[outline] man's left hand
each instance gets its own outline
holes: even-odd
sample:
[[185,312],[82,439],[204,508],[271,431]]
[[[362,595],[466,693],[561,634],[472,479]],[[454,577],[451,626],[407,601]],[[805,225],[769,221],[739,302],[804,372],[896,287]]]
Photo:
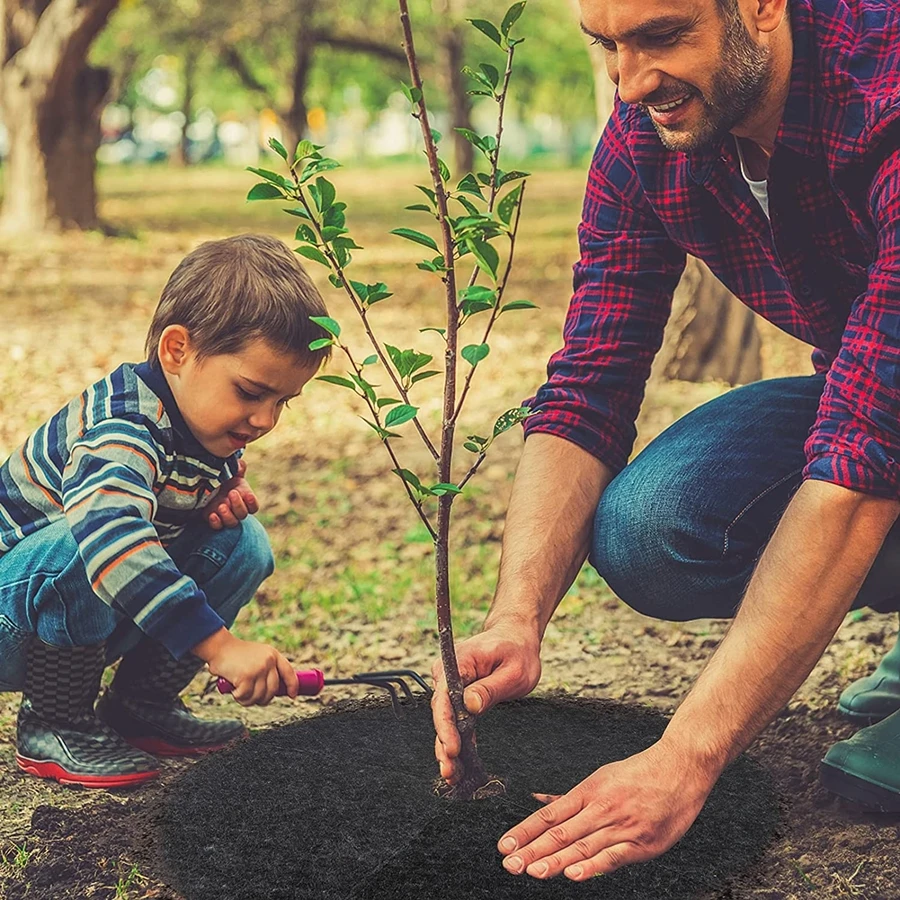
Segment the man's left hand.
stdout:
[[209,527],[215,530],[237,527],[240,521],[259,510],[258,501],[245,476],[247,466],[242,458],[238,463],[238,473],[222,485],[214,498],[204,509]]
[[502,837],[497,847],[505,857],[502,865],[513,874],[525,873],[536,878],[548,878],[561,874],[577,882],[612,872],[625,865],[654,859],[674,845],[687,831],[695,820],[715,782],[718,773],[707,772],[661,741],[635,756],[602,767],[563,796],[535,794],[536,798],[547,804]]

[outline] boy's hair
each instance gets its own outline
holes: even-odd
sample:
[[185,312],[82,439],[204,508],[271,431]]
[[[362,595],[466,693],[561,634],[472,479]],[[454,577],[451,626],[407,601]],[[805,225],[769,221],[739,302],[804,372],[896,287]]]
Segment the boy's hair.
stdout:
[[161,334],[167,326],[177,324],[186,327],[199,360],[215,355],[237,353],[251,340],[262,339],[279,351],[295,355],[300,364],[318,368],[330,355],[330,345],[314,351],[308,348],[312,341],[330,336],[326,330],[311,320],[310,316],[327,316],[327,310],[320,294],[294,253],[280,240],[265,235],[245,234],[204,243],[187,255],[176,268],[165,285],[147,335],[146,352],[151,365],[158,366],[157,348]]

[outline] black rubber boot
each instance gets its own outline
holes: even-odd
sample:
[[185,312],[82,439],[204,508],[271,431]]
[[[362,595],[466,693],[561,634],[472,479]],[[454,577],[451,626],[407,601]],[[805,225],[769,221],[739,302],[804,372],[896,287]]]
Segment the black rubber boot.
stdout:
[[122,658],[113,681],[98,703],[97,712],[102,719],[133,745],[157,756],[197,756],[220,749],[248,735],[243,723],[236,719],[203,720],[194,716],[177,696],[190,682],[203,665],[201,659],[189,654],[181,660],[175,660],[161,644],[146,638]]
[[895,813],[900,812],[900,711],[875,725],[863,729],[848,740],[839,742],[830,748],[821,764],[820,780],[828,790],[881,811]]
[[99,788],[110,788],[134,785],[159,775],[159,765],[156,759],[134,748],[96,717],[94,707],[105,662],[103,645],[57,649],[34,638],[28,648],[25,688],[17,719],[17,764],[26,772],[63,783]]
[[846,688],[839,699],[838,707],[840,712],[848,718],[865,725],[870,725],[880,721],[900,710],[900,641],[898,641],[890,652],[884,657],[874,673],[856,681]]

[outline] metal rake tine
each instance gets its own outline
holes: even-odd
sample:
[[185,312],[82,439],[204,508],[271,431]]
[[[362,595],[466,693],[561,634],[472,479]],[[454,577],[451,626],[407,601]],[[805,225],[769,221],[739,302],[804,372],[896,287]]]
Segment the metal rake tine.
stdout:
[[391,697],[392,706],[397,717],[402,717],[402,707],[394,685],[384,680],[376,679],[368,679],[361,676],[353,676],[352,678],[340,679],[327,679],[325,683],[328,685],[344,685],[365,684],[383,688],[388,691]]
[[411,703],[413,707],[417,706],[416,700],[411,690],[402,677],[392,677],[382,673],[366,673],[355,677],[367,683],[392,684],[396,684],[403,692],[407,700]]
[[359,678],[385,678],[390,677],[400,679],[409,678],[422,688],[426,695],[430,697],[433,692],[431,688],[424,679],[422,675],[414,670],[408,669],[401,669],[378,672],[360,673]]

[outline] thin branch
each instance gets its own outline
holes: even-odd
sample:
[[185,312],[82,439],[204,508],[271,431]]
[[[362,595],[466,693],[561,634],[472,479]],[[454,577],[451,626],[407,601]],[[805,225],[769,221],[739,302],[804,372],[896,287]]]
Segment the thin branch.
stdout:
[[486,457],[486,452],[482,451],[479,455],[475,462],[461,481],[458,486],[461,491],[477,471]]
[[219,55],[228,67],[232,69],[242,83],[243,87],[251,91],[262,94],[267,101],[272,102],[272,91],[256,77],[245,58],[241,54],[234,44],[224,43],[219,43]]
[[[506,266],[503,277],[497,292],[497,299],[484,333],[481,343],[486,343],[493,327],[500,314],[503,295],[505,291],[512,266],[521,211],[525,190],[525,182],[523,182],[521,188],[516,208],[515,222],[510,234],[510,248]],[[466,376],[462,393],[453,415],[454,422],[458,418],[469,390],[477,366],[472,366]]]
[[[345,275],[342,267],[338,262],[331,248],[325,240],[320,226],[303,192],[296,170],[292,163],[290,170],[296,186],[298,197],[307,213],[321,244],[321,248],[349,297],[364,326],[367,335],[380,360],[405,404],[409,405],[409,396],[393,369],[373,331],[367,317],[368,310],[360,301]],[[412,421],[425,445],[435,460],[439,459],[438,452],[416,416]]]
[[500,96],[498,114],[498,124],[495,139],[496,143],[492,156],[493,168],[491,180],[491,193],[487,209],[492,212],[499,187],[496,183],[496,178],[503,127],[505,106],[512,67],[515,44],[509,46],[507,54],[507,63],[503,81],[503,85]]

